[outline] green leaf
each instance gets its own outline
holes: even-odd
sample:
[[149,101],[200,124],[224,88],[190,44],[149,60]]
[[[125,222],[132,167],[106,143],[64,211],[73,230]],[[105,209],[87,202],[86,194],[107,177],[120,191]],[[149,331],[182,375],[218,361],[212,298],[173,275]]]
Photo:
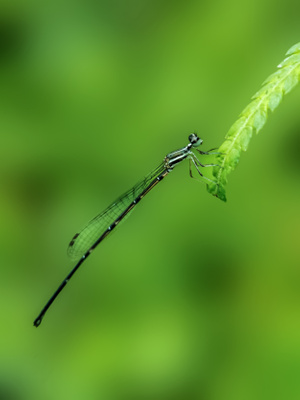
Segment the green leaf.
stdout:
[[226,201],[226,195],[225,188],[228,176],[236,167],[239,162],[240,156],[242,151],[246,151],[254,132],[258,133],[262,129],[266,122],[269,112],[274,111],[281,101],[284,94],[288,93],[298,84],[300,77],[300,42],[290,48],[286,53],[287,57],[278,65],[278,70],[267,78],[263,83],[262,88],[254,94],[252,102],[245,108],[229,130],[224,141],[219,148],[220,153],[217,157],[217,166],[213,168],[214,182],[207,185],[208,192],[216,196],[221,200]]
[[300,53],[300,42],[294,45],[287,51],[286,55],[290,55],[296,53]]
[[269,109],[273,112],[276,107],[278,106],[281,101],[283,96],[283,92],[280,90],[276,91],[274,91],[274,92],[270,94],[269,99]]
[[240,136],[240,141],[241,149],[244,151],[246,151],[248,147],[248,145],[252,137],[253,127],[251,126],[245,126],[245,127],[241,133]]

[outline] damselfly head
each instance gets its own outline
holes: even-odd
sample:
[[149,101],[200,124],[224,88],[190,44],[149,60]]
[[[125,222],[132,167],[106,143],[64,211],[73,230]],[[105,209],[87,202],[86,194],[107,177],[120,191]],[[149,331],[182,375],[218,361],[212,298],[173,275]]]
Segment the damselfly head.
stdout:
[[189,140],[193,147],[197,147],[203,143],[203,140],[198,137],[197,134],[193,133],[189,135]]

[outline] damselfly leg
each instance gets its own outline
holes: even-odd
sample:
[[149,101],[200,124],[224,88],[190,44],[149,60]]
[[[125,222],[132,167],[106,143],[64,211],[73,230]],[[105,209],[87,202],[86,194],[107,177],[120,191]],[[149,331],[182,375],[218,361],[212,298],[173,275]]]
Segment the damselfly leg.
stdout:
[[205,182],[194,177],[192,171],[192,164],[194,165],[199,175],[205,180],[211,183],[216,183],[213,180],[203,175],[200,170],[199,167],[214,167],[214,166],[222,168],[220,165],[216,164],[202,164],[194,154],[191,154],[189,158],[189,173],[191,178],[195,179],[204,183],[206,183]]

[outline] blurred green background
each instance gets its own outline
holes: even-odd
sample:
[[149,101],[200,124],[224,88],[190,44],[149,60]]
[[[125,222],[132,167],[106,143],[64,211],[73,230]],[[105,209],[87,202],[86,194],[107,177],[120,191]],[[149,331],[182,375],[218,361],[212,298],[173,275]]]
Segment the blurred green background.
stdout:
[[288,48],[300,40],[299,5],[291,0],[275,2],[268,0],[236,1],[156,1],[131,0],[75,1],[65,0],[45,2],[11,0],[0,4],[0,21],[1,231],[1,281],[0,399],[195,400],[300,399],[300,281],[299,256],[300,88],[296,89],[286,97],[260,134],[252,140],[237,169],[230,177],[226,204],[209,195],[203,185],[189,178],[188,163],[179,167],[144,200],[126,223],[91,256],[53,305],[38,330],[33,327],[33,320],[73,265],[66,255],[66,248],[73,235],[88,221],[160,163],[166,153],[186,145],[188,134],[195,131],[204,139],[203,150],[221,145],[227,131],[265,78],[275,70]]

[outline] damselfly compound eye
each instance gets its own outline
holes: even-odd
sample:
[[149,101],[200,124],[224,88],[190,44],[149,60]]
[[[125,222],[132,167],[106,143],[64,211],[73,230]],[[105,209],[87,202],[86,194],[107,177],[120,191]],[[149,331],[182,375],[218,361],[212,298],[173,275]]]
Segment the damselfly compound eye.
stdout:
[[203,143],[203,140],[198,137],[197,134],[193,133],[189,135],[189,140],[193,147],[197,147]]

